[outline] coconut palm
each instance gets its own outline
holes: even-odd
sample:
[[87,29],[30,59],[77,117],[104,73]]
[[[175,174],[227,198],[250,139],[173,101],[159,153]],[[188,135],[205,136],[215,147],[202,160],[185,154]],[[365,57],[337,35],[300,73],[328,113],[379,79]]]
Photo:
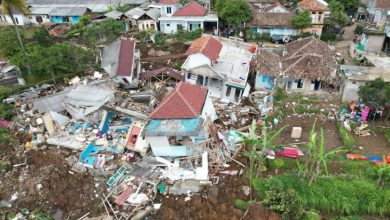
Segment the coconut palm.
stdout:
[[[18,27],[15,20],[14,13],[15,10],[18,11],[24,15],[26,15],[30,12],[27,6],[26,0],[1,0],[2,11],[3,15],[9,15],[15,27],[16,32],[17,36],[17,39],[23,51],[25,56],[25,60],[27,60],[27,53],[23,43],[21,37]],[[29,73],[31,73],[30,70],[29,66],[27,63],[27,68]]]

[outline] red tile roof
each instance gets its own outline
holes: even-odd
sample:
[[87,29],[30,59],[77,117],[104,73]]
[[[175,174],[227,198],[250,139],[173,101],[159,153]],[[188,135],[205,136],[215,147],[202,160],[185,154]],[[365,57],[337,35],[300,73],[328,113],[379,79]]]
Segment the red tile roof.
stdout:
[[185,5],[174,13],[172,16],[203,16],[205,15],[207,10],[201,5],[195,1],[193,1]]
[[159,106],[150,114],[149,119],[179,119],[192,118],[196,117],[200,115],[202,111],[208,91],[207,88],[203,88],[199,86],[194,85],[182,82],[178,83],[173,91],[163,98]]
[[376,0],[376,6],[377,8],[386,9],[390,9],[390,0]]
[[133,72],[133,65],[135,46],[135,41],[133,40],[121,40],[121,44],[120,47],[118,64],[117,71],[117,75],[122,76],[132,76]]
[[301,9],[312,11],[326,11],[327,9],[327,7],[316,0],[303,0],[299,2],[298,5]]
[[186,52],[185,55],[189,55],[197,53],[201,53],[209,58],[210,60],[215,61],[218,59],[220,52],[222,48],[222,44],[212,36],[204,36],[193,41],[191,45]]
[[179,0],[160,0],[159,3],[162,4],[177,4],[181,1]]

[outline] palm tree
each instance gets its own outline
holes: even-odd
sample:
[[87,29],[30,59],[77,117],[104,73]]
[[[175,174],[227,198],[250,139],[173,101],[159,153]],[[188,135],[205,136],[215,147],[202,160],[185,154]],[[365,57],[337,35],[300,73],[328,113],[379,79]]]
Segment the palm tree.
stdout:
[[[14,17],[14,11],[16,10],[23,14],[23,15],[27,15],[30,12],[27,6],[26,0],[1,0],[2,10],[3,15],[9,15],[15,27],[17,38],[22,49],[24,53],[25,59],[27,61],[27,52],[22,41],[20,33]],[[30,68],[31,67],[27,64],[27,69],[29,73],[31,73]]]

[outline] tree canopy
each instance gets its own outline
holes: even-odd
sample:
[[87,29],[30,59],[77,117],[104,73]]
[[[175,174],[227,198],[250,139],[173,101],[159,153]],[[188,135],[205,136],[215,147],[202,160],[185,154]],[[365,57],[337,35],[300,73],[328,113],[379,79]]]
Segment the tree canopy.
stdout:
[[122,29],[122,22],[112,19],[107,19],[103,21],[102,22],[93,24],[94,25],[87,26],[84,32],[83,36],[86,43],[90,46],[98,44],[109,43],[116,39],[121,31]]
[[298,12],[298,14],[294,16],[291,22],[292,22],[293,26],[299,29],[303,29],[312,25],[312,20],[310,11],[306,10]]
[[345,7],[342,2],[335,0],[330,0],[328,5],[330,9],[331,13],[329,18],[328,19],[328,23],[331,25],[340,25],[341,27],[346,25],[349,21],[349,17],[348,16],[345,12]]
[[229,25],[239,26],[245,22],[249,22],[252,18],[252,14],[250,6],[248,2],[244,0],[217,0],[216,5],[216,7],[218,11],[219,17],[223,20]]
[[16,9],[21,13],[25,15],[26,15],[30,12],[27,5],[26,0],[1,0],[0,2],[2,9],[3,16],[7,14],[12,16],[14,11],[14,9]]
[[362,101],[374,106],[375,107],[382,107],[387,104],[390,104],[390,83],[386,82],[381,78],[378,78],[373,81],[368,82],[364,85],[359,87],[359,89],[358,93],[359,97]]

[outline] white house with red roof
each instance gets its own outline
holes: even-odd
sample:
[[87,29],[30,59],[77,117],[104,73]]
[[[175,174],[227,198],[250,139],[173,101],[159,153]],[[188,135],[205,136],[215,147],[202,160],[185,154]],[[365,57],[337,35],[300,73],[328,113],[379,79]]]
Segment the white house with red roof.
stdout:
[[149,118],[151,119],[144,129],[144,135],[146,140],[150,146],[155,156],[167,156],[171,157],[188,156],[194,153],[200,152],[200,146],[198,143],[208,139],[207,129],[205,129],[205,122],[210,120],[214,121],[217,117],[212,103],[208,96],[208,89],[199,86],[181,82],[166,96],[163,99],[156,109],[150,114]]
[[237,40],[218,37],[208,35],[204,35],[194,41],[185,53],[188,57],[181,67],[185,75],[185,81],[192,84],[208,87],[210,96],[226,102],[230,102],[238,104],[241,100],[242,96],[249,94],[250,88],[248,81],[250,66],[256,50],[257,46]]
[[197,2],[196,1],[192,1],[183,6],[176,0],[160,0],[161,8],[161,17],[159,18],[160,24],[160,31],[167,34],[171,33],[175,33],[180,28],[187,31],[192,31],[200,29],[207,32],[215,32],[218,27],[218,18],[217,14],[209,12],[206,8]]
[[134,86],[138,85],[138,76],[140,72],[141,68],[140,55],[140,51],[135,48],[136,44],[135,40],[121,39],[110,44],[104,47],[102,51],[101,58],[101,66],[109,75],[116,83],[121,84],[128,86]]

